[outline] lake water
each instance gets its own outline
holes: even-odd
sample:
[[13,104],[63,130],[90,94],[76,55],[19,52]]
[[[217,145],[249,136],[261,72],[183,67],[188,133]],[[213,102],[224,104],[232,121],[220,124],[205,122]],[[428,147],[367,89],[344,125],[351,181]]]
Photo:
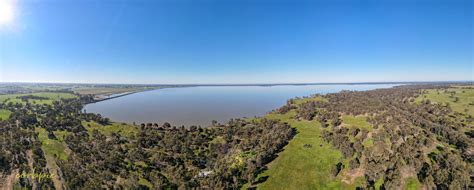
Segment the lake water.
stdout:
[[168,122],[177,127],[183,125],[187,126],[194,125],[209,126],[212,120],[216,120],[220,122],[225,122],[232,118],[261,116],[276,108],[283,106],[289,98],[307,96],[313,94],[323,94],[337,92],[344,90],[367,90],[379,88],[389,88],[397,85],[394,84],[355,84],[353,85],[292,85],[270,86],[206,86],[175,88],[168,88],[142,92],[103,101],[86,105],[84,109],[88,112],[94,113],[98,113],[115,121],[133,123],[160,123]]

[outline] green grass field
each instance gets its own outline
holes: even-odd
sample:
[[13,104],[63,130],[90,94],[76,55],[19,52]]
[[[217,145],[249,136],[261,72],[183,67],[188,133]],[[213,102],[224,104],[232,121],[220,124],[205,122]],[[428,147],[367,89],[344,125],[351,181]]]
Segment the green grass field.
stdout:
[[417,178],[413,177],[409,177],[411,178],[407,178],[405,182],[405,189],[408,190],[416,190],[420,189],[421,185]]
[[96,129],[101,133],[105,135],[111,135],[112,133],[116,133],[120,134],[124,136],[129,136],[138,133],[138,128],[132,125],[124,123],[112,123],[109,125],[104,126],[99,124],[95,122],[82,122],[83,126],[90,132],[88,133],[92,133],[93,130]]
[[63,160],[67,160],[69,155],[70,151],[64,141],[64,137],[70,132],[62,131],[53,131],[57,139],[48,139],[48,132],[43,128],[35,128],[35,131],[38,132],[38,137],[42,144],[41,147],[47,162],[46,166],[51,174],[55,175],[51,178],[56,188],[59,189],[64,182],[62,181],[58,172],[59,168],[56,162],[57,159]]
[[[442,103],[444,104],[449,103],[449,105],[454,111],[462,113],[466,113],[474,117],[474,89],[470,89],[461,87],[457,87],[455,88],[449,88],[446,93],[445,90],[425,90],[425,93],[417,98],[416,102],[420,102],[425,99],[429,99],[432,103]],[[454,93],[451,96],[451,92],[456,92]],[[456,97],[459,99],[456,101]]]
[[11,113],[9,110],[1,109],[0,110],[0,120],[6,120],[10,117]]
[[361,129],[364,128],[370,131],[372,130],[372,126],[367,122],[367,118],[364,116],[358,116],[345,115],[341,116],[341,117],[343,121],[343,125],[344,124],[350,127],[356,127]]
[[[263,177],[268,176],[268,180],[258,185],[258,189],[342,189],[348,187],[338,179],[331,176],[331,171],[332,167],[342,160],[342,154],[331,145],[325,142],[320,136],[322,129],[317,121],[297,121],[290,118],[296,114],[293,110],[284,115],[278,114],[270,114],[265,117],[272,119],[279,119],[282,121],[290,123],[296,129],[298,133],[283,150],[274,161],[269,164],[268,170],[258,176]],[[304,148],[305,143],[312,146],[309,148]]]
[[45,156],[49,156],[53,157],[58,156],[56,157],[63,160],[67,160],[68,156],[67,151],[67,146],[64,142],[63,138],[65,133],[68,133],[66,132],[62,132],[56,133],[55,131],[55,136],[57,136],[57,140],[48,138],[48,132],[43,128],[35,128],[35,131],[39,133],[38,137],[42,144],[41,147],[45,154]]
[[44,97],[50,99],[44,100],[29,100],[31,103],[36,104],[52,104],[53,101],[58,101],[56,100],[64,99],[77,98],[77,96],[73,94],[69,93],[65,93],[45,92],[41,92],[39,93],[17,94],[14,94],[0,95],[0,102],[6,103],[10,102],[15,103],[20,103],[24,104],[25,102],[18,98],[16,97],[30,95]]
[[293,103],[297,105],[300,104],[301,104],[312,101],[327,101],[324,97],[317,95],[311,97],[305,98],[294,99],[294,102]]

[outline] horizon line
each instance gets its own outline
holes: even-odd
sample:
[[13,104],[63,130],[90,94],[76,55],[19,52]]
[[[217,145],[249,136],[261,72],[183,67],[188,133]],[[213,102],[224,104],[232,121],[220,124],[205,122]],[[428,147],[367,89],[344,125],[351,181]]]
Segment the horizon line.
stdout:
[[383,81],[375,82],[309,82],[287,83],[282,82],[272,83],[160,83],[151,83],[147,84],[143,83],[91,83],[85,82],[87,83],[77,82],[4,82],[0,81],[0,84],[46,84],[69,85],[121,85],[152,86],[265,86],[288,85],[333,85],[356,84],[408,84],[412,83],[412,84],[435,83],[474,83],[474,80],[447,80],[443,81],[389,81],[381,82]]

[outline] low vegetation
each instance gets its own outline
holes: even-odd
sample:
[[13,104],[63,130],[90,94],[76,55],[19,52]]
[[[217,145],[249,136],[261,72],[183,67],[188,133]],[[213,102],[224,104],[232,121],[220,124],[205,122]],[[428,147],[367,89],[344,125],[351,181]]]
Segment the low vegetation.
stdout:
[[2,109],[0,109],[0,120],[5,120],[9,118],[11,114],[12,113],[8,110]]
[[454,111],[461,113],[465,113],[470,115],[474,117],[474,88],[468,87],[456,86],[458,87],[443,89],[434,89],[424,90],[422,95],[415,100],[419,103],[424,101],[429,100],[433,103],[437,103],[446,105],[450,107]]
[[[34,129],[38,134],[38,139],[41,143],[41,147],[45,156],[49,156],[57,158],[63,160],[67,160],[68,156],[68,149],[63,139],[59,140],[58,139],[58,138],[52,138],[44,128],[40,128],[38,127]],[[61,136],[58,134],[62,132],[59,131],[53,134],[56,137],[57,136]]]
[[89,133],[91,135],[94,130],[98,130],[101,133],[107,136],[109,136],[115,133],[119,134],[123,136],[130,137],[138,134],[139,130],[137,126],[135,126],[125,123],[110,123],[106,125],[102,125],[96,122],[92,121],[86,122],[88,121],[83,121],[82,125],[85,126]]
[[263,183],[257,184],[259,189],[336,189],[340,189],[343,184],[338,180],[331,176],[331,172],[332,166],[342,160],[342,154],[330,144],[326,142],[320,137],[322,129],[318,121],[298,121],[294,119],[295,112],[289,112],[285,114],[271,114],[265,117],[275,119],[279,119],[284,122],[288,122],[292,127],[296,128],[297,134],[272,163],[268,165],[268,170],[262,173],[257,180]]

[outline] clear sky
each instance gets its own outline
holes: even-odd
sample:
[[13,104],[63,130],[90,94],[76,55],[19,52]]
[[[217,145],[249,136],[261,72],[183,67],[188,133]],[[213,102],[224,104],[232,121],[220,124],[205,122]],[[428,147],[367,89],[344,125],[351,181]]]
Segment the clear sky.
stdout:
[[315,0],[311,1],[291,0],[95,0],[0,0],[0,33],[0,82],[66,82],[89,83],[153,83],[157,84],[182,83],[287,83],[310,82],[364,82],[474,80],[473,61],[473,4],[471,0]]

